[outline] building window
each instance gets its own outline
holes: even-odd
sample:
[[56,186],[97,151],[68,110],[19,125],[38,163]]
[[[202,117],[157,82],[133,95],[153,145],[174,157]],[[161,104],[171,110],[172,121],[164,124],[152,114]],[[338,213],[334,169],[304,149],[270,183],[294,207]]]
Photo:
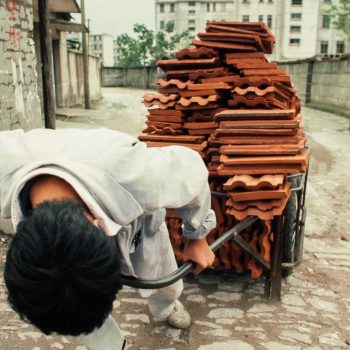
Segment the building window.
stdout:
[[195,15],[195,10],[189,10],[189,15]]
[[189,29],[187,30],[191,31],[195,31],[195,27],[193,26],[187,28]]
[[294,38],[290,39],[290,45],[300,45],[300,39],[298,38]]
[[322,20],[322,28],[330,28],[330,15],[323,15]]
[[196,3],[195,1],[190,1],[192,2],[188,2],[188,6],[193,7],[195,7]]
[[245,4],[250,4],[251,1],[249,0],[242,0],[242,3]]
[[302,13],[292,13],[291,15],[291,19],[294,20],[301,20],[302,16]]
[[272,28],[272,15],[268,15],[267,18],[267,24],[269,28]]
[[210,3],[207,3],[207,12],[210,12]]
[[160,21],[160,29],[164,29],[165,27],[165,21],[161,20],[163,21]]
[[273,0],[268,0],[268,3],[272,4],[273,2]]
[[249,22],[250,18],[250,16],[248,15],[243,15],[242,17],[242,21],[245,22]]
[[338,54],[343,54],[345,51],[345,46],[344,41],[337,41],[336,52]]
[[164,4],[160,4],[160,13],[164,13],[165,11],[165,5]]
[[263,15],[259,15],[258,17],[258,21],[261,22],[263,22]]
[[221,7],[220,11],[222,12],[226,12],[226,3],[221,3]]
[[213,3],[213,12],[216,12],[216,3]]
[[301,31],[301,26],[290,26],[290,32],[295,33],[300,33]]
[[328,54],[328,41],[321,41],[321,48],[320,50],[321,54]]
[[259,0],[259,3],[264,3],[264,0]]
[[175,4],[170,4],[170,12],[173,13],[175,12]]
[[291,6],[299,5],[297,6],[302,5],[302,0],[292,0],[291,4],[293,5]]
[[195,20],[192,19],[188,21],[188,24],[191,25],[195,25]]

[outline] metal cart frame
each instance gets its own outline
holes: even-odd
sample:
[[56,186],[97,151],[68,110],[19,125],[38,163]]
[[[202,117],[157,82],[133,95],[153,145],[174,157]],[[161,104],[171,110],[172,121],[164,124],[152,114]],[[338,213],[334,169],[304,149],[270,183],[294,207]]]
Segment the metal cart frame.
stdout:
[[[263,266],[266,272],[265,291],[265,296],[269,299],[276,300],[280,300],[281,294],[282,271],[288,269],[289,272],[302,261],[302,256],[306,213],[305,202],[306,186],[307,182],[308,172],[303,174],[299,173],[286,176],[288,180],[292,185],[292,195],[289,201],[296,199],[295,203],[295,207],[293,211],[288,210],[288,204],[282,215],[274,218],[273,222],[272,229],[274,235],[272,247],[272,256],[271,263],[267,261],[242,238],[239,233],[256,221],[257,217],[249,217],[239,223],[222,235],[209,246],[214,252],[220,248],[225,242],[232,240]],[[167,286],[177,281],[192,271],[195,265],[193,262],[185,262],[178,270],[167,276],[157,279],[152,280],[135,278],[136,277],[122,275],[122,283],[132,287],[144,289],[155,289]],[[292,223],[292,229],[287,232],[285,231],[287,219]],[[212,192],[212,194],[221,197],[227,197],[226,193]],[[286,246],[290,249],[287,255],[285,249]],[[284,245],[284,238],[288,244]],[[288,259],[285,258],[288,254]]]

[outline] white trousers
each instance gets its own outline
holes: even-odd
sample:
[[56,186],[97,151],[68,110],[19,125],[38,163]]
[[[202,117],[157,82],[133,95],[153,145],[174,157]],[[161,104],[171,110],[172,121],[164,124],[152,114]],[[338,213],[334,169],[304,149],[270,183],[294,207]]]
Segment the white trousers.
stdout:
[[[181,295],[183,288],[183,283],[181,279],[175,283],[167,287],[156,290],[139,290],[140,295],[147,299],[150,311],[155,319],[160,320],[167,318],[173,310],[175,302]],[[88,335],[82,335],[78,337],[81,342],[91,350],[118,350],[122,349],[124,338],[118,325],[111,315],[110,315],[104,323],[101,328],[97,329]],[[171,273],[177,269],[177,265],[169,237],[168,235],[162,248],[164,249],[164,258],[163,263],[159,265],[157,277],[161,277]],[[138,276],[143,277],[142,271],[145,269],[145,266],[137,266],[137,261],[134,265],[134,269]]]

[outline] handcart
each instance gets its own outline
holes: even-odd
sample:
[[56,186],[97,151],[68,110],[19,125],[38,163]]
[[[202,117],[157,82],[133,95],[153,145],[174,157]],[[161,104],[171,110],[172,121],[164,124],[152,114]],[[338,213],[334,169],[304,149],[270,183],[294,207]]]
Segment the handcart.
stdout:
[[[305,201],[305,197],[308,172],[288,175],[287,178],[291,185],[291,196],[282,215],[274,218],[273,223],[273,230],[274,234],[272,248],[271,262],[265,261],[261,254],[252,248],[240,235],[243,230],[251,225],[259,219],[255,216],[251,216],[240,222],[223,234],[210,245],[213,252],[217,251],[225,242],[232,240],[246,252],[263,266],[266,272],[265,289],[265,295],[268,299],[279,300],[281,296],[281,287],[282,277],[286,277],[292,274],[293,270],[302,260],[304,234],[306,214]],[[177,270],[169,275],[156,279],[145,279],[122,275],[122,284],[132,287],[143,289],[156,289],[165,287],[172,284],[190,273],[195,268],[195,263],[191,262],[186,262]],[[213,192],[211,195],[223,197],[228,195],[225,193]]]

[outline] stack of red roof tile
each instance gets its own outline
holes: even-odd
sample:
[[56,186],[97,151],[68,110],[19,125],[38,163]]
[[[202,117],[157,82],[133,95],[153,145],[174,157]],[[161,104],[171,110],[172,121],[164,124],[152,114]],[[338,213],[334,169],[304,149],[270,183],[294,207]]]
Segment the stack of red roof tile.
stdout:
[[[165,79],[158,79],[157,94],[145,94],[143,103],[149,108],[147,127],[139,137],[150,147],[177,145],[187,146],[200,153],[208,167],[212,190],[229,194],[229,200],[213,198],[212,206],[218,218],[218,225],[207,238],[210,243],[237,222],[251,215],[257,215],[262,221],[244,232],[243,237],[270,262],[271,239],[272,241],[271,221],[273,217],[282,214],[291,192],[286,174],[306,171],[310,153],[305,147],[306,139],[301,125],[300,103],[288,75],[274,63],[270,63],[264,55],[272,53],[275,39],[264,23],[208,22],[206,30],[193,40],[193,47],[176,52],[176,59],[158,61],[158,66],[164,71]],[[254,277],[260,276],[263,268],[233,243],[227,243],[217,254],[216,265],[223,265],[226,269],[235,268],[238,273],[248,269]],[[184,242],[181,233],[181,222],[173,212],[168,212],[168,225],[175,252],[180,260]]]

